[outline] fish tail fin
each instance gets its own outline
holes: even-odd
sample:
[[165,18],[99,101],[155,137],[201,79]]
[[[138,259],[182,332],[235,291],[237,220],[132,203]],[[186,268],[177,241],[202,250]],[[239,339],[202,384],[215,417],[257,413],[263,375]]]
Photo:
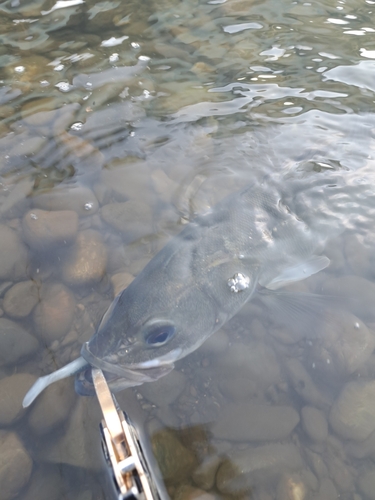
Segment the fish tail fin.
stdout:
[[53,383],[57,381],[75,374],[83,369],[89,365],[85,359],[81,356],[75,360],[56,371],[48,375],[38,378],[31,388],[29,390],[25,396],[22,405],[25,408],[31,405],[38,395],[47,387]]

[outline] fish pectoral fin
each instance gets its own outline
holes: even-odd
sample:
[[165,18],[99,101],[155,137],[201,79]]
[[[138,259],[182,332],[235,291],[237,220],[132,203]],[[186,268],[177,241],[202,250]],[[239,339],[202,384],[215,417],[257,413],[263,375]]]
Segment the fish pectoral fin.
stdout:
[[75,360],[56,371],[48,375],[38,378],[31,388],[29,390],[25,396],[22,404],[24,408],[28,407],[45,388],[52,384],[52,383],[70,376],[73,375],[82,370],[89,365],[85,359],[81,356]]
[[305,260],[283,270],[283,272],[273,279],[270,282],[263,286],[269,290],[276,290],[289,284],[303,280],[319,272],[327,267],[331,260],[325,256],[311,256],[309,259]]

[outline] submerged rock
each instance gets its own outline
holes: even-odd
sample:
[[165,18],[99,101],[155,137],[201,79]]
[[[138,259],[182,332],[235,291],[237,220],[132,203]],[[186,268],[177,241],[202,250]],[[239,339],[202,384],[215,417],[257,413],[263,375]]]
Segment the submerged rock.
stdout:
[[12,321],[5,318],[0,318],[0,365],[14,364],[19,361],[31,355],[38,347],[38,341],[19,325]]
[[0,431],[0,474],[1,496],[1,500],[12,500],[22,489],[26,485],[30,478],[32,470],[32,461],[18,437],[15,433],[9,433],[4,431]]
[[15,318],[28,316],[39,301],[39,288],[35,282],[31,281],[22,281],[24,282],[17,283],[6,292],[3,302],[3,308],[6,314]]
[[367,439],[371,433],[375,431],[375,381],[352,381],[345,385],[339,396],[332,406],[329,418],[330,424],[335,432],[344,438],[359,441]]
[[235,405],[230,405],[221,412],[217,421],[212,427],[212,432],[216,439],[225,439],[244,442],[249,441],[261,441],[282,440],[288,437],[299,422],[299,415],[292,407],[284,406],[275,406],[251,402]]
[[260,483],[268,483],[280,477],[285,473],[303,469],[304,465],[300,454],[296,446],[292,444],[275,443],[239,451],[239,450],[232,451],[228,454],[228,458],[219,468],[216,479],[216,485],[220,492],[231,495],[249,492],[256,485]]
[[132,200],[120,203],[111,203],[104,206],[101,210],[101,215],[104,221],[105,221],[119,231],[124,234],[127,243],[130,243],[151,233],[152,231],[151,223],[152,219],[152,212],[149,205],[141,201]]
[[302,408],[301,413],[302,425],[304,430],[308,436],[312,441],[320,443],[325,441],[328,435],[328,425],[327,420],[323,412],[313,407],[306,406]]
[[26,393],[35,381],[36,377],[33,375],[25,373],[18,374],[15,374],[0,380],[0,400],[2,403],[0,406],[0,426],[10,425],[19,419],[25,412],[25,410],[22,406],[22,401]]
[[184,485],[179,488],[174,496],[174,500],[215,500],[216,496],[205,491],[194,487],[189,485]]
[[139,392],[147,399],[156,405],[165,406],[174,402],[182,392],[186,385],[186,377],[180,372],[174,370],[157,381],[147,384],[145,384],[139,388]]
[[33,198],[33,207],[48,210],[73,210],[80,216],[85,216],[94,214],[98,209],[99,205],[96,197],[90,189],[86,187],[77,185],[73,186],[64,185],[64,186],[54,188],[50,191],[39,194]]
[[9,279],[14,280],[18,280],[26,277],[27,267],[28,267],[27,252],[26,248],[17,233],[12,229],[0,223],[0,280],[5,280]]
[[371,467],[371,468],[362,474],[358,479],[358,486],[361,492],[365,495],[366,499],[371,500],[375,500],[375,467]]
[[78,216],[76,212],[72,210],[56,211],[47,211],[38,209],[34,209],[27,212],[24,217],[22,223],[24,238],[27,244],[33,248],[39,250],[47,250],[51,247],[58,246],[70,245],[76,237],[78,230]]

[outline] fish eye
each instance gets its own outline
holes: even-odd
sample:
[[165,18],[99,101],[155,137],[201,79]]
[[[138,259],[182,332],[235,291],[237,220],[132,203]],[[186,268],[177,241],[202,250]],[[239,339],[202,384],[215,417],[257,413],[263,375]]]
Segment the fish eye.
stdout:
[[174,336],[175,332],[175,327],[171,325],[162,325],[155,327],[145,336],[145,340],[148,345],[157,346],[163,345],[170,339]]

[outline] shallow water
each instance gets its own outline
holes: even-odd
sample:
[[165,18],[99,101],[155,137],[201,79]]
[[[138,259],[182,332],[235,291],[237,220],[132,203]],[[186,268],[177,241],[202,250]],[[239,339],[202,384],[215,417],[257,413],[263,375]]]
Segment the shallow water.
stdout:
[[[293,177],[306,178],[307,208],[324,229],[336,233],[330,216],[341,200],[315,200],[308,189],[313,175],[326,172],[371,187],[373,180],[375,61],[372,1],[303,2],[234,0],[134,2],[106,1],[34,1],[10,0],[0,5],[0,343],[0,498],[5,500],[104,499],[102,470],[98,446],[100,413],[95,399],[76,397],[71,378],[48,388],[29,410],[21,410],[21,400],[35,378],[52,371],[78,356],[81,344],[90,338],[115,294],[130,283],[153,255],[196,214],[255,179],[282,176],[286,191]],[[172,499],[185,500],[201,496],[288,500],[374,499],[375,397],[374,232],[368,216],[357,216],[359,205],[351,204],[346,214],[346,231],[330,239],[325,252],[331,260],[330,268],[293,287],[296,291],[321,292],[340,298],[337,308],[304,308],[295,315],[284,314],[255,300],[192,355],[177,363],[176,370],[157,382],[118,394],[119,403],[146,429]],[[349,181],[345,193],[350,201],[352,185]]]

